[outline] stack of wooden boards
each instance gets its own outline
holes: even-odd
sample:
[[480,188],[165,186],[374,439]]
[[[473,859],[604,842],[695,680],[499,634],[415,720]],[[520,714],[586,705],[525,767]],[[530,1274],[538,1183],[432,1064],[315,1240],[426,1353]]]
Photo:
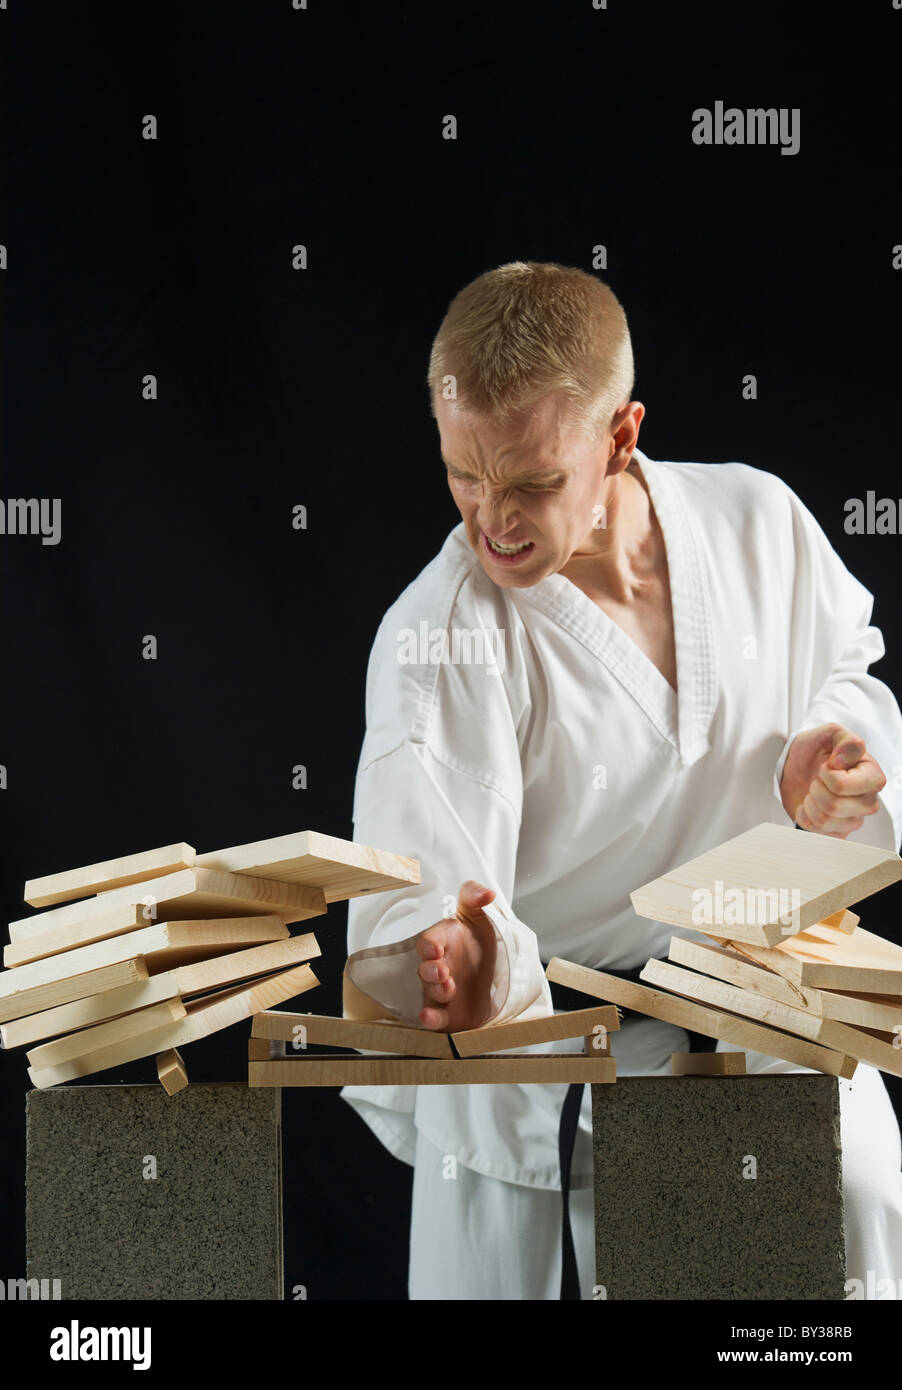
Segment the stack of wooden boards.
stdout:
[[[618,1011],[609,1005],[527,1020],[518,1020],[450,1034],[406,1026],[389,1020],[363,1021],[318,1015],[267,1011],[254,1017],[249,1045],[248,1084],[253,1087],[321,1087],[351,1085],[431,1085],[571,1082],[612,1083],[616,1078],[616,1061],[610,1054],[608,1034],[619,1028]],[[533,1052],[512,1054],[510,1050],[558,1040],[583,1037],[583,1053]],[[380,1049],[380,1055],[315,1054],[308,1051],[310,1046]]]
[[847,908],[902,877],[902,861],[895,852],[764,823],[634,891],[630,898],[638,915],[697,932],[710,939],[695,942],[682,935],[671,937],[667,961],[651,959],[640,974],[651,988],[555,958],[546,971],[550,980],[731,1044],[834,1075],[851,1077],[859,1061],[902,1076],[902,948],[859,927],[859,918]]
[[302,832],[202,854],[183,842],[27,882],[25,902],[44,911],[10,923],[0,979],[0,1042],[7,1048],[39,1043],[28,1052],[29,1075],[36,1088],[48,1087],[147,1056],[158,1055],[158,1075],[171,1094],[187,1082],[177,1048],[301,994],[319,983],[307,961],[321,954],[314,934],[292,935],[288,927],[324,914],[330,902],[420,882],[417,861],[313,832]]

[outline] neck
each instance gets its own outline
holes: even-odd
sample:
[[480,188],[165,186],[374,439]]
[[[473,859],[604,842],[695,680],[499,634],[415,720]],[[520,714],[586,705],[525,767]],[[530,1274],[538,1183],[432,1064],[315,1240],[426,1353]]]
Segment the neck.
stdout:
[[576,549],[560,572],[585,591],[606,595],[615,600],[628,602],[645,583],[654,568],[657,549],[657,524],[644,480],[637,466],[632,462],[626,470],[612,480],[606,504],[606,526],[595,531]]

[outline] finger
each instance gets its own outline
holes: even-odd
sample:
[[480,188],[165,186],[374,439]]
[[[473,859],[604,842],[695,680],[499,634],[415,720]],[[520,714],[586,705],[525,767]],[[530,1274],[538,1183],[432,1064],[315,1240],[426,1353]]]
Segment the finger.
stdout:
[[419,934],[416,940],[416,950],[423,960],[436,960],[444,956],[447,943],[447,929],[443,923],[438,923]]
[[795,818],[796,824],[803,830],[813,831],[839,838],[843,838],[861,828],[863,821],[862,817],[853,818],[849,820],[823,817],[809,796],[796,811]]
[[886,784],[886,777],[879,765],[870,755],[866,755],[856,766],[848,770],[832,768],[829,761],[823,763],[818,770],[818,778],[831,793],[838,795],[855,795],[880,792]]
[[445,980],[440,982],[423,984],[423,1006],[433,1004],[442,1005],[449,1004],[457,992],[454,978],[450,976]]
[[418,976],[423,983],[429,985],[442,984],[450,978],[450,968],[446,961],[442,960],[425,960],[420,963],[417,969]]
[[813,803],[819,813],[826,819],[838,820],[874,814],[880,808],[875,791],[860,795],[835,795],[820,779],[816,779],[809,787],[807,800]]
[[865,755],[866,749],[864,739],[847,729],[839,728],[833,735],[833,746],[830,761],[833,767],[837,769],[850,769],[858,764]]
[[424,1028],[436,1030],[447,1030],[450,1014],[447,1008],[431,1006],[425,1006],[419,1011],[418,1021]]
[[459,916],[466,918],[475,914],[494,899],[495,891],[473,880],[469,880],[462,884],[459,895],[457,911]]

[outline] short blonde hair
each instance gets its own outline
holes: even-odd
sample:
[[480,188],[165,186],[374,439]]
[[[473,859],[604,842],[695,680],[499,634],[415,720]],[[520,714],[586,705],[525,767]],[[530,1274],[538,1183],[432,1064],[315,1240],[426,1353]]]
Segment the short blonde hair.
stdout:
[[507,423],[515,414],[556,390],[570,402],[572,423],[601,434],[607,430],[617,409],[630,401],[634,383],[634,360],[626,316],[617,298],[604,283],[580,269],[552,263],[514,261],[485,272],[461,289],[451,302],[432,345],[427,378],[432,413],[449,375],[455,379],[454,398],[467,408],[498,423]]

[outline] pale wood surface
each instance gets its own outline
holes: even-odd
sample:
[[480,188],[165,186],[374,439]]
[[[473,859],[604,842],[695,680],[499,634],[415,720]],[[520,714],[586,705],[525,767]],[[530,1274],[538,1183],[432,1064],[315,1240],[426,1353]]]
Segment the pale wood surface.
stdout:
[[36,985],[76,976],[103,966],[130,959],[145,958],[151,974],[213,955],[226,953],[242,945],[248,946],[288,937],[288,927],[277,917],[270,915],[256,918],[205,919],[200,921],[159,922],[122,935],[52,956],[0,973],[0,998],[10,997]]
[[[86,971],[80,975],[35,985],[4,997],[0,996],[0,1021],[16,1020],[37,1011],[45,1010],[73,1001],[97,995],[105,991],[147,980],[149,972],[144,959],[130,959]],[[0,974],[0,981],[6,978]]]
[[288,923],[324,914],[327,907],[323,891],[305,886],[196,867],[147,880],[14,921],[9,924],[10,941],[17,944],[63,927],[91,921],[116,908],[140,904],[147,895],[154,899],[155,916],[157,921],[275,913]]
[[110,990],[23,1018],[0,1026],[0,1045],[8,1048],[22,1045],[105,1021],[176,995],[186,997],[297,964],[321,954],[314,934],[309,933],[218,956],[157,974],[138,983]]
[[781,1003],[772,999],[723,981],[698,974],[666,961],[650,960],[641,973],[642,979],[682,995],[795,1034],[810,1041],[870,1064],[897,1075],[902,1074],[902,1051],[864,1031]]
[[344,1056],[332,1058],[317,1057],[301,1054],[286,1060],[248,1061],[248,1086],[271,1086],[418,1085],[568,1083],[581,1081],[596,1084],[613,1083],[616,1079],[616,1060],[608,1057],[589,1057],[581,1053],[555,1053],[524,1056],[493,1056],[450,1060],[397,1057]]
[[855,1026],[868,1026],[890,1032],[898,1025],[902,1025],[902,998],[848,994],[797,984],[743,955],[738,947],[734,950],[712,943],[696,943],[675,936],[670,943],[669,956],[672,961],[779,1001],[784,1004]]
[[29,880],[25,886],[24,901],[33,907],[48,907],[56,903],[88,896],[103,890],[110,890],[181,869],[192,867],[195,861],[195,849],[182,841],[167,846],[139,853],[122,856],[90,865]]
[[453,1054],[447,1033],[409,1027],[390,1020],[363,1022],[336,1017],[298,1013],[272,1012],[255,1015],[252,1025],[252,1037],[283,1040],[291,1042],[299,1035],[293,1030],[301,1026],[306,1028],[306,1042],[318,1045],[344,1046],[374,1051],[385,1051],[405,1055],[438,1058],[452,1058]]
[[246,986],[229,989],[186,1004],[186,1018],[113,1045],[91,1051],[58,1065],[40,1069],[29,1066],[28,1075],[36,1087],[45,1088],[174,1048],[209,1035],[315,987],[319,983],[309,965],[305,964]]
[[196,862],[202,866],[297,884],[306,884],[323,890],[327,903],[361,895],[420,883],[420,868],[417,860],[312,831],[304,831],[202,854]]
[[820,923],[776,947],[766,948],[743,942],[733,942],[718,935],[719,941],[796,984],[821,989],[891,996],[902,995],[902,948],[861,928],[857,929],[853,936],[846,936]]
[[[630,896],[634,909],[640,916],[725,938],[772,946],[786,939],[787,930],[803,929],[902,878],[902,859],[894,852],[773,824],[763,823],[638,888]],[[707,890],[713,900],[719,880],[724,896],[733,888],[744,893],[786,890],[789,906],[793,889],[799,891],[798,927],[786,927],[777,920],[779,914],[762,911],[763,921],[756,918],[754,900],[749,900],[746,923],[706,923],[693,921],[694,890]]]
[[156,1057],[158,1077],[168,1095],[172,1096],[188,1086],[187,1070],[181,1056],[177,1049],[169,1049]]
[[672,1074],[676,1076],[691,1075],[716,1076],[746,1075],[746,1057],[744,1052],[691,1052],[689,1053],[673,1053],[671,1058]]
[[24,964],[128,932],[151,924],[152,919],[144,915],[144,905],[132,903],[118,906],[85,922],[72,923],[5,946],[3,952],[3,965],[8,968],[16,968]]
[[29,1064],[36,1068],[44,1068],[61,1064],[86,1053],[114,1046],[126,1040],[138,1039],[144,1034],[155,1031],[187,1016],[186,1008],[179,997],[173,997],[144,1009],[137,1010],[102,1024],[83,1029],[33,1048],[26,1054]]
[[853,1058],[797,1037],[649,987],[632,983],[560,958],[552,958],[545,975],[550,980],[693,1031],[728,1042],[746,1051],[756,1051],[823,1072],[848,1078],[854,1074],[858,1062]]
[[609,1032],[618,1030],[620,1026],[616,1006],[602,1007],[567,1012],[542,1018],[508,1022],[451,1034],[452,1038],[460,1058],[503,1051],[507,1049],[563,1039],[589,1036],[598,1025]]

